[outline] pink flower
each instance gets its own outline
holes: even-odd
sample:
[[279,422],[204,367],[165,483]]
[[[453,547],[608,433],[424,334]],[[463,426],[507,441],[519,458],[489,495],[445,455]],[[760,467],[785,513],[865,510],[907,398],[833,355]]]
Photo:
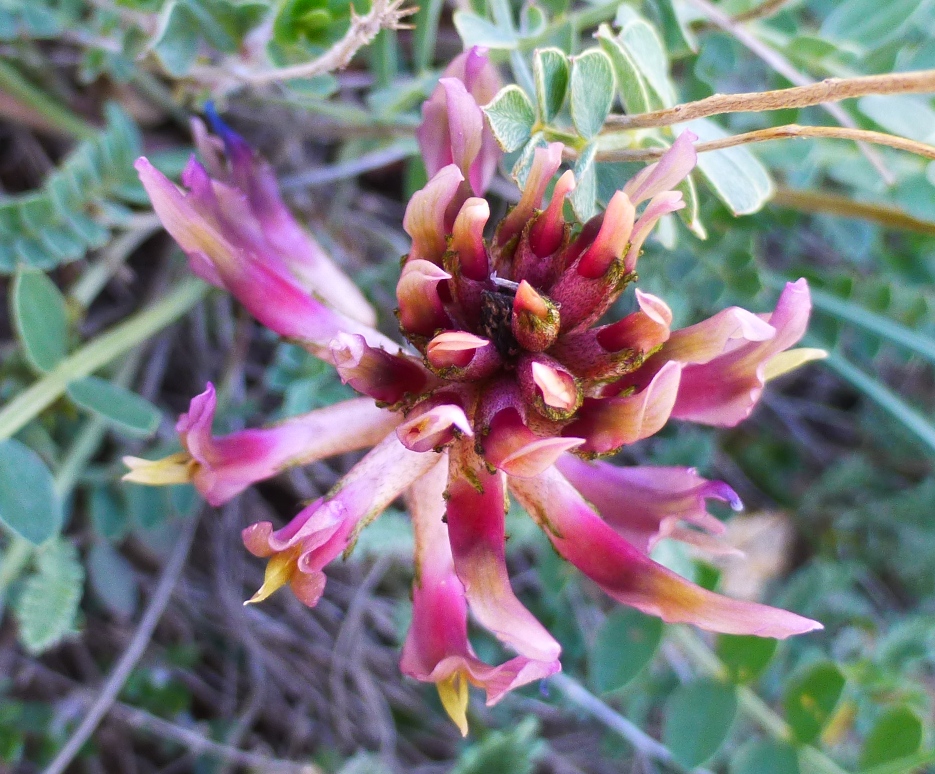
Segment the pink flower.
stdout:
[[[564,219],[564,199],[575,186],[574,173],[563,173],[545,202],[548,185],[561,166],[562,148],[558,143],[537,150],[521,199],[486,240],[489,205],[465,191],[466,177],[476,193],[484,187],[475,110],[481,83],[492,84],[485,60],[474,50],[458,61],[457,81],[444,81],[425,109],[446,130],[441,140],[424,126],[420,136],[433,177],[410,201],[403,224],[413,241],[397,286],[398,318],[407,349],[335,307],[332,285],[308,291],[294,266],[305,257],[272,249],[278,236],[258,236],[268,219],[290,223],[267,174],[237,138],[227,137],[230,173],[216,156],[208,165],[223,181],[211,180],[202,166],[189,167],[187,197],[141,161],[141,173],[167,226],[190,255],[193,266],[232,291],[259,319],[285,335],[302,338],[310,350],[334,365],[342,380],[366,396],[268,428],[212,437],[214,395],[211,387],[178,422],[185,452],[154,464],[132,459],[131,479],[157,484],[191,479],[211,502],[223,502],[250,483],[328,454],[375,446],[334,488],[277,531],[269,521],[252,525],[242,535],[249,551],[268,560],[265,583],[250,601],[257,603],[285,584],[308,606],[321,598],[326,564],[352,548],[358,532],[401,494],[407,498],[417,538],[412,627],[403,650],[401,670],[417,679],[435,683],[446,711],[465,733],[469,685],[484,689],[491,704],[511,689],[559,670],[560,645],[519,600],[510,584],[505,551],[505,511],[512,494],[543,529],[557,551],[618,601],[668,621],[691,623],[713,631],[781,638],[821,627],[793,613],[722,597],[692,584],[653,561],[647,553],[664,536],[719,551],[720,522],[707,512],[708,499],[741,505],[727,484],[704,480],[691,469],[617,466],[583,460],[611,453],[659,431],[673,417],[724,425],[749,414],[768,377],[803,360],[783,352],[801,336],[809,311],[805,281],[788,286],[766,319],[734,307],[687,329],[671,331],[672,313],[662,299],[636,290],[636,311],[609,325],[595,325],[632,282],[641,245],[658,217],[682,205],[675,187],[695,164],[691,135],[683,134],[665,155],[613,196],[605,212],[576,229]],[[467,639],[467,610],[514,655],[498,666],[481,663]],[[232,221],[217,197],[236,201],[254,220]]]
[[[400,422],[400,415],[377,408],[372,400],[365,398],[349,400],[261,429],[248,429],[217,438],[212,435],[212,425],[216,409],[215,387],[209,383],[204,393],[194,398],[187,413],[181,415],[176,427],[185,451],[162,460],[148,461],[126,456],[123,461],[132,469],[123,479],[139,483],[177,483],[192,482],[210,504],[217,506],[227,502],[253,483],[272,477],[285,469],[376,444]],[[174,474],[173,481],[165,481],[165,476]]]
[[490,129],[485,123],[480,107],[489,103],[500,89],[501,82],[494,66],[487,58],[486,49],[475,46],[454,59],[446,69],[438,85],[423,106],[423,118],[416,135],[430,178],[450,163],[458,167],[476,196],[482,196],[486,191],[496,171],[497,164],[502,154]]

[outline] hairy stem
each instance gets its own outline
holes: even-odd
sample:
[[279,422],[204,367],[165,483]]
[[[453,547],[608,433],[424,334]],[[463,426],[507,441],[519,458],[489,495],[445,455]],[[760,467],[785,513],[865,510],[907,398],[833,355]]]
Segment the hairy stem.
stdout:
[[[784,139],[807,138],[819,138],[851,140],[860,143],[872,143],[891,147],[935,160],[935,146],[880,132],[842,127],[808,126],[791,124],[753,131],[714,140],[694,144],[698,153],[718,150],[753,143]],[[600,161],[646,161],[658,159],[665,153],[665,148],[642,148],[598,151],[596,158]],[[566,157],[575,158],[577,153],[568,148],[565,152]]]
[[871,95],[935,92],[935,70],[847,78],[830,78],[813,84],[769,91],[732,94],[716,94],[704,99],[642,114],[609,116],[605,123],[606,127],[616,130],[667,126],[699,118],[738,112],[759,112],[811,106]]

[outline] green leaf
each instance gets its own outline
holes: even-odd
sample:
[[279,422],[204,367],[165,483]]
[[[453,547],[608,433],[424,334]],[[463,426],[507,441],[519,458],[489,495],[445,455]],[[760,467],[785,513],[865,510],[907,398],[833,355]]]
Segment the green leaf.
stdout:
[[826,17],[820,29],[821,36],[832,39],[856,41],[875,48],[886,40],[899,34],[912,15],[920,8],[920,0],[887,0],[883,3],[878,0],[849,0],[835,4],[833,11]]
[[[750,214],[759,210],[773,195],[773,185],[767,169],[746,148],[738,146],[730,148],[698,154],[698,167],[716,194],[735,215]],[[708,119],[697,119],[682,125],[696,134],[701,142],[723,138],[728,134],[716,124]]]
[[836,665],[829,661],[823,661],[814,664],[795,675],[788,681],[784,691],[783,702],[787,720],[799,741],[809,743],[816,739],[830,718],[838,702],[845,684],[845,678]]
[[581,136],[590,139],[599,133],[612,105],[615,91],[613,66],[609,56],[599,49],[595,48],[573,58],[570,83],[570,110],[573,123]]
[[778,641],[774,639],[751,636],[729,635],[719,635],[717,639],[716,652],[727,668],[731,680],[737,683],[750,683],[759,677],[767,667],[775,653]]
[[107,486],[95,486],[91,492],[89,500],[89,508],[92,524],[95,532],[98,536],[114,541],[122,539],[128,532],[130,528],[130,523],[127,505],[117,497],[113,489]]
[[137,581],[132,565],[107,542],[96,542],[88,555],[88,569],[90,586],[96,596],[110,612],[121,618],[127,619],[133,616],[138,606],[139,596]]
[[64,520],[64,512],[50,472],[40,457],[28,447],[16,440],[0,441],[0,522],[34,545],[40,545],[60,531]]
[[562,51],[556,48],[536,49],[533,62],[533,70],[540,120],[546,123],[552,121],[562,108],[569,85],[570,69],[568,58]]
[[633,62],[645,78],[649,96],[654,108],[672,107],[677,101],[677,96],[672,82],[669,76],[669,59],[664,45],[654,26],[641,16],[628,4],[620,4],[614,24],[619,28],[618,40],[623,49],[627,51]]
[[932,143],[935,138],[935,109],[932,108],[929,100],[908,95],[874,95],[861,98],[857,103],[860,111],[888,132],[926,143]]
[[78,559],[77,551],[69,541],[59,539],[44,546],[37,556],[37,572],[27,579],[22,592],[17,601],[15,612],[19,627],[19,637],[25,648],[32,654],[38,654],[56,645],[73,631],[84,584],[84,570]]
[[453,18],[454,24],[463,43],[465,49],[475,45],[484,46],[491,49],[511,50],[515,48],[517,44],[516,36],[510,31],[497,26],[482,17],[471,12],[459,10],[454,13]]
[[176,0],[171,0],[163,8],[159,18],[159,25],[152,48],[169,74],[177,78],[186,75],[194,63],[197,56],[199,37],[197,21],[185,5]]
[[661,641],[663,625],[660,619],[643,614],[635,610],[619,609],[609,615],[599,630],[590,657],[592,682],[599,691],[604,692],[620,689],[636,676],[651,660]]
[[700,239],[707,239],[707,231],[700,219],[699,209],[700,205],[693,174],[689,174],[683,181],[676,186],[676,190],[682,192],[686,207],[677,211],[678,216],[694,235]]
[[536,120],[535,109],[524,91],[515,85],[509,85],[501,90],[488,105],[483,108],[492,131],[498,143],[505,152],[512,152],[520,148],[529,138]]
[[632,114],[648,112],[653,109],[647,85],[643,76],[630,54],[611,33],[610,29],[606,24],[602,24],[599,28],[597,35],[598,42],[610,58],[614,69],[615,79],[622,103],[627,113]]
[[63,359],[66,353],[68,324],[65,299],[54,283],[40,271],[21,271],[16,275],[12,288],[11,304],[14,323],[18,337],[31,364],[40,371],[49,371]]
[[79,406],[106,419],[118,429],[132,436],[139,437],[150,437],[158,428],[161,418],[160,410],[144,398],[118,385],[98,377],[90,376],[72,383],[66,390],[69,397]]
[[860,756],[860,769],[866,769],[912,755],[920,749],[923,735],[923,726],[919,717],[909,707],[900,706],[887,709],[876,721],[865,741]]
[[800,774],[797,751],[785,742],[769,740],[755,740],[743,745],[732,758],[729,769],[730,774]]
[[582,222],[586,222],[597,213],[598,209],[596,202],[597,190],[597,173],[595,161],[596,151],[596,143],[592,143],[582,150],[574,167],[576,186],[569,199],[576,217]]
[[514,728],[507,731],[495,731],[486,736],[482,741],[471,745],[460,756],[450,774],[530,774],[533,770],[536,758],[542,753],[543,745],[538,736],[538,723],[535,718],[527,717]]
[[732,686],[710,679],[702,679],[679,686],[666,702],[663,742],[671,750],[676,761],[687,768],[693,768],[709,760],[717,751],[727,736],[736,713],[737,703],[735,690]]

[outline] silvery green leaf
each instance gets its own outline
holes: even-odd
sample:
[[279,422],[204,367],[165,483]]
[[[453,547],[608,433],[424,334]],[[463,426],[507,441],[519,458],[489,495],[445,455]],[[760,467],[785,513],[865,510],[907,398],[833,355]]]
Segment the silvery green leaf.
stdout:
[[509,85],[502,89],[487,106],[483,108],[492,131],[498,143],[505,152],[517,151],[529,138],[536,119],[534,106],[524,91],[515,85]]
[[585,222],[598,213],[598,207],[596,202],[597,190],[597,176],[595,160],[597,147],[595,143],[591,143],[582,150],[574,167],[574,173],[577,185],[570,197],[570,202],[576,216],[581,222]]
[[610,58],[614,69],[617,87],[624,107],[628,114],[634,114],[648,112],[653,109],[647,85],[644,77],[628,51],[623,47],[607,25],[603,24],[599,29],[597,35],[598,42]]
[[668,55],[660,36],[653,25],[641,16],[630,5],[622,4],[618,10],[615,22],[619,28],[618,41],[629,54],[646,79],[654,109],[674,106],[677,101],[675,89],[669,75],[669,64]]
[[[773,184],[767,170],[748,149],[738,146],[720,150],[699,153],[697,167],[719,197],[735,215],[749,214],[758,211],[773,194]],[[729,135],[710,119],[697,119],[681,126],[695,133],[701,142],[719,139]]]
[[597,135],[600,131],[613,103],[615,87],[613,66],[609,56],[600,49],[593,48],[573,58],[570,83],[570,110],[573,123],[580,135],[589,139]]
[[492,49],[503,49],[507,50],[515,48],[517,44],[516,36],[512,31],[506,30],[471,12],[458,10],[455,13],[452,19],[466,49],[477,44]]
[[564,52],[556,48],[536,49],[533,61],[533,69],[540,119],[544,122],[551,122],[562,108],[568,89],[570,74],[570,67],[568,59]]

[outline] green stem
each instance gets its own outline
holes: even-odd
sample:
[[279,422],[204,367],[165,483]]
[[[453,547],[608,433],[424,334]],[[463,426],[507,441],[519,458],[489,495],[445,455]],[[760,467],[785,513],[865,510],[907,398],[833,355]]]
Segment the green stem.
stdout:
[[190,277],[178,285],[172,293],[80,348],[0,410],[0,441],[9,438],[59,397],[70,383],[91,374],[101,367],[127,352],[182,316],[195,306],[208,290],[208,284]]
[[[778,715],[754,692],[748,686],[737,686],[738,707],[742,712],[776,740],[790,742],[793,738],[792,730],[784,720]],[[709,648],[692,632],[682,627],[670,627],[669,632],[680,648],[701,670],[718,679],[725,679],[728,670],[713,651]],[[803,759],[808,761],[808,771],[812,774],[848,774],[845,770],[817,749],[808,745],[801,745],[799,749]]]
[[0,59],[0,90],[27,106],[45,119],[51,129],[62,131],[79,139],[89,139],[97,136],[98,130],[84,119],[60,104],[30,82],[12,65]]

